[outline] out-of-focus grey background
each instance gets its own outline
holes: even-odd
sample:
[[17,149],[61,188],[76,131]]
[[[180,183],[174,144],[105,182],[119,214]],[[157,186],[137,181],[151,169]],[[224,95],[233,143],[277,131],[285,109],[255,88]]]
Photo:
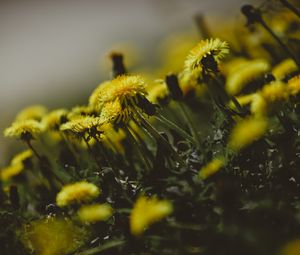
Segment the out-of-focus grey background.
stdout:
[[[108,77],[101,68],[109,50],[113,49],[115,44],[126,42],[132,44],[142,56],[152,56],[152,52],[163,37],[175,31],[193,28],[193,16],[198,12],[205,13],[209,22],[212,17],[238,16],[240,5],[254,1],[228,0],[224,1],[218,0],[100,0],[96,1],[86,0],[35,1],[29,0],[25,1],[1,0],[0,6],[0,133],[12,121],[15,115],[23,106],[40,103],[50,107],[64,107],[76,101],[83,103],[87,98],[92,89],[102,80]],[[0,163],[6,154],[7,139],[3,139],[1,133],[0,146]],[[142,62],[146,57],[141,57]]]

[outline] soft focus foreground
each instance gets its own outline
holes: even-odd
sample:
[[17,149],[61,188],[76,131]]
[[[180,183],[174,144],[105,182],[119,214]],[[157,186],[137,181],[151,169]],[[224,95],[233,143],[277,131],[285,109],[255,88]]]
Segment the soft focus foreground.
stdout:
[[17,153],[1,171],[0,213],[0,245],[4,254],[45,254],[49,255],[80,254],[228,254],[259,255],[270,254],[293,255],[300,254],[299,146],[300,52],[300,17],[299,6],[285,0],[268,2],[258,7],[244,5],[241,9],[241,19],[245,23],[237,25],[225,22],[209,29],[204,16],[198,15],[195,20],[199,31],[199,38],[184,34],[169,39],[161,51],[161,62],[146,69],[124,65],[128,57],[117,50],[109,54],[112,65],[110,78],[101,82],[91,93],[88,100],[71,108],[49,109],[43,105],[32,105],[19,112],[12,123],[4,131],[4,136],[18,140],[26,149]]

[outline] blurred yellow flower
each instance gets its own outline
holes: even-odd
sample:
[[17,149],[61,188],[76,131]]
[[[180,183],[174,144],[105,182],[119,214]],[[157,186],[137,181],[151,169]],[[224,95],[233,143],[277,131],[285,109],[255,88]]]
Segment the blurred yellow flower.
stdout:
[[21,163],[15,163],[17,164],[12,164],[0,170],[0,177],[2,181],[7,181],[11,179],[13,177],[19,174],[23,171],[24,167],[25,166]]
[[20,138],[26,140],[31,139],[36,135],[37,135],[41,134],[44,130],[44,125],[37,121],[36,120],[28,119],[29,120],[17,121],[13,122],[12,125],[4,130],[4,136],[7,137],[13,137]]
[[84,181],[80,181],[82,182],[78,182],[71,184],[65,185],[57,195],[56,197],[56,201],[57,205],[61,207],[69,205],[73,203],[77,203],[85,201],[89,201],[99,196],[100,194],[100,190],[95,184]]
[[297,70],[299,69],[294,61],[295,60],[289,59],[285,59],[278,64],[272,69],[272,73],[277,80],[281,80],[281,79],[285,78],[285,76]]
[[300,75],[298,75],[294,77],[288,81],[288,85],[287,88],[290,95],[297,95],[300,91]]
[[113,211],[112,207],[108,204],[92,204],[94,205],[90,205],[82,206],[78,211],[78,216],[81,221],[86,222],[91,222],[104,221],[108,220],[111,216],[113,212]]
[[72,253],[77,249],[83,245],[89,236],[89,233],[82,227],[76,226],[71,220],[61,219],[52,217],[46,219],[38,220],[34,221],[29,224],[25,226],[22,239],[26,247],[36,254],[41,255],[66,255]]
[[60,125],[67,120],[67,116],[68,110],[66,109],[57,109],[52,111],[43,117],[42,122],[47,130],[58,130]]
[[202,179],[205,179],[213,175],[220,170],[224,166],[225,162],[223,158],[216,158],[214,159],[200,169],[199,173],[199,177]]
[[28,149],[26,150],[25,150],[19,153],[12,158],[11,163],[12,165],[22,163],[33,156],[33,154],[32,150]]
[[150,225],[166,217],[173,212],[173,208],[171,202],[166,200],[160,200],[155,197],[149,197],[141,196],[136,202],[130,216],[130,227],[132,235],[139,235],[143,233]]
[[33,105],[25,108],[17,114],[16,119],[17,121],[21,121],[30,119],[40,121],[43,117],[48,111],[46,107],[42,105]]
[[130,106],[123,109],[119,100],[117,99],[118,100],[108,102],[104,105],[101,111],[100,118],[104,123],[118,123],[122,122],[123,123],[127,123],[130,119],[130,117],[134,114]]
[[280,253],[278,254],[281,255],[296,255],[300,254],[300,239],[297,239],[289,242],[282,248]]
[[233,151],[238,151],[245,147],[249,145],[256,140],[257,140],[262,137],[265,133],[267,129],[268,123],[266,119],[267,118],[262,118],[252,117],[252,116],[238,122],[231,132],[228,145],[230,149],[235,150]]
[[225,86],[227,92],[231,95],[236,95],[244,88],[246,84],[252,81],[257,78],[261,77],[264,74],[269,71],[270,67],[270,65],[267,60],[261,59],[254,59],[256,60],[251,60],[244,62],[241,63],[238,67],[228,74]]
[[264,116],[267,112],[267,103],[265,99],[262,95],[261,93],[255,93],[254,95],[253,93],[252,101],[250,106],[250,110],[252,114],[259,117],[260,116]]
[[264,86],[261,91],[262,96],[264,97],[267,102],[269,102],[282,101],[288,99],[288,94],[287,85],[284,83],[280,81],[274,81]]

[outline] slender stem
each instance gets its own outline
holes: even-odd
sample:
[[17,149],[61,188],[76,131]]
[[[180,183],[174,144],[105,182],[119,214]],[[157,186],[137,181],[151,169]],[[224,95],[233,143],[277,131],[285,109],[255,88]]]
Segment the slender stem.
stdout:
[[183,106],[183,103],[179,101],[178,104],[179,107],[185,120],[186,121],[192,135],[195,141],[197,147],[201,146],[200,145],[200,139],[196,128],[192,119],[191,118],[189,113],[188,113],[186,108],[184,104]]
[[280,0],[280,1],[282,4],[293,12],[300,18],[300,10],[295,7],[290,3],[286,0]]
[[40,155],[32,145],[30,140],[26,140],[26,142],[28,146],[32,151],[38,159],[40,161],[43,163],[43,160],[41,156]]
[[128,137],[134,145],[135,146],[140,157],[146,167],[148,171],[151,171],[151,166],[148,160],[143,153],[142,149],[141,149],[139,144],[136,140],[136,139],[132,134],[128,127],[126,125],[124,128],[128,136]]
[[184,138],[191,142],[192,143],[196,143],[196,142],[193,137],[192,137],[184,130],[178,126],[174,123],[170,121],[161,114],[159,112],[155,117],[160,123],[171,129],[175,131],[179,134]]
[[159,133],[144,117],[142,114],[137,111],[136,112],[137,116],[139,117],[145,129],[155,138],[161,141],[161,142],[164,146],[174,157],[178,162],[180,165],[184,166],[185,164],[185,163],[178,154],[164,137],[161,135]]
[[286,53],[289,57],[293,59],[298,66],[298,67],[300,66],[300,62],[299,61],[288,48],[281,40],[270,28],[265,22],[264,20],[261,20],[260,23],[263,27],[277,42],[280,46]]

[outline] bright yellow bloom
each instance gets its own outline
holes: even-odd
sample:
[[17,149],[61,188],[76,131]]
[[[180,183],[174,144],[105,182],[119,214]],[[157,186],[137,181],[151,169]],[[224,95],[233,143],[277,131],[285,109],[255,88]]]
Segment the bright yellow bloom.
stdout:
[[60,130],[63,131],[71,133],[77,135],[82,135],[86,132],[87,132],[93,128],[94,128],[98,129],[103,123],[103,122],[100,117],[84,116],[82,116],[69,121],[65,123],[60,126]]
[[2,181],[7,181],[13,177],[20,174],[23,170],[24,169],[24,165],[22,163],[18,163],[16,164],[12,164],[8,166],[3,169],[1,169],[0,173],[0,177]]
[[298,75],[294,77],[288,81],[288,84],[287,89],[290,95],[297,95],[300,91],[300,75]]
[[76,203],[85,201],[89,201],[99,196],[100,195],[100,191],[98,187],[95,184],[84,181],[80,181],[82,182],[78,182],[64,186],[61,190],[57,195],[56,197],[56,201],[57,205],[61,207],[69,205],[73,203]]
[[210,38],[212,39],[208,39],[200,41],[189,53],[185,61],[184,65],[184,69],[188,72],[197,73],[195,74],[200,75],[205,67],[203,64],[203,60],[209,56],[212,57],[218,64],[229,52],[229,47],[227,42],[221,41],[221,40],[217,38],[216,39]]
[[231,133],[229,140],[229,147],[233,150],[238,151],[245,147],[249,145],[256,140],[257,140],[262,137],[265,133],[267,129],[268,123],[266,119],[265,118],[249,117],[247,118],[242,120],[236,124]]
[[166,217],[172,213],[173,209],[172,205],[169,201],[165,200],[160,200],[155,197],[149,197],[141,196],[136,202],[130,216],[130,227],[132,235],[139,235],[143,233],[150,225]]
[[11,163],[12,165],[22,163],[33,156],[33,154],[32,150],[28,149],[24,151],[20,153],[19,153],[12,158]]
[[227,92],[231,95],[236,95],[244,88],[246,84],[252,81],[257,78],[261,77],[264,74],[269,71],[270,67],[270,65],[267,60],[261,59],[256,59],[254,60],[248,61],[244,63],[241,63],[239,68],[237,68],[232,72],[228,74],[225,86]]
[[217,172],[223,167],[225,162],[223,158],[216,158],[201,168],[199,172],[199,176],[201,179],[205,179],[213,175]]
[[58,130],[60,125],[67,120],[67,116],[68,110],[66,109],[56,109],[47,114],[42,120],[43,123],[48,130]]
[[300,254],[300,239],[296,239],[294,240],[289,242],[284,246],[279,254],[280,255],[295,255]]
[[35,120],[27,119],[29,120],[20,121],[16,121],[12,123],[12,125],[4,130],[4,136],[7,137],[14,137],[24,139],[31,139],[36,135],[37,135],[41,134],[44,130],[44,125],[39,122]]
[[278,64],[273,68],[272,73],[277,80],[281,80],[282,79],[287,75],[295,71],[297,71],[298,68],[294,60],[290,59],[286,59],[284,60]]
[[123,123],[127,123],[130,119],[130,117],[134,114],[130,106],[123,109],[119,100],[114,100],[116,101],[109,102],[105,104],[101,111],[100,119],[104,122],[107,123],[118,123],[122,122]]
[[261,93],[267,102],[283,101],[287,99],[288,99],[288,94],[287,85],[284,83],[280,81],[274,81],[269,84],[265,85],[262,89]]
[[145,83],[141,76],[135,75],[121,75],[116,78],[109,83],[99,87],[99,90],[94,91],[90,99],[91,104],[94,105],[97,110],[100,112],[106,103],[112,103],[116,101],[119,101],[123,107],[131,106],[135,106],[137,104],[137,100],[138,96],[146,97]]
[[88,238],[90,234],[82,227],[77,226],[70,220],[60,219],[51,217],[53,218],[50,218],[39,220],[34,221],[27,225],[23,233],[23,241],[28,248],[34,252],[34,254],[45,255],[62,255],[73,254],[73,252],[83,245]]
[[33,105],[28,107],[27,107],[21,111],[17,114],[16,119],[17,121],[21,121],[31,119],[35,120],[40,121],[42,118],[47,112],[48,111],[47,108],[42,105]]
[[108,220],[111,216],[113,212],[112,207],[108,204],[92,204],[94,205],[90,205],[82,206],[78,211],[78,216],[81,221],[86,222],[91,222],[104,221]]

